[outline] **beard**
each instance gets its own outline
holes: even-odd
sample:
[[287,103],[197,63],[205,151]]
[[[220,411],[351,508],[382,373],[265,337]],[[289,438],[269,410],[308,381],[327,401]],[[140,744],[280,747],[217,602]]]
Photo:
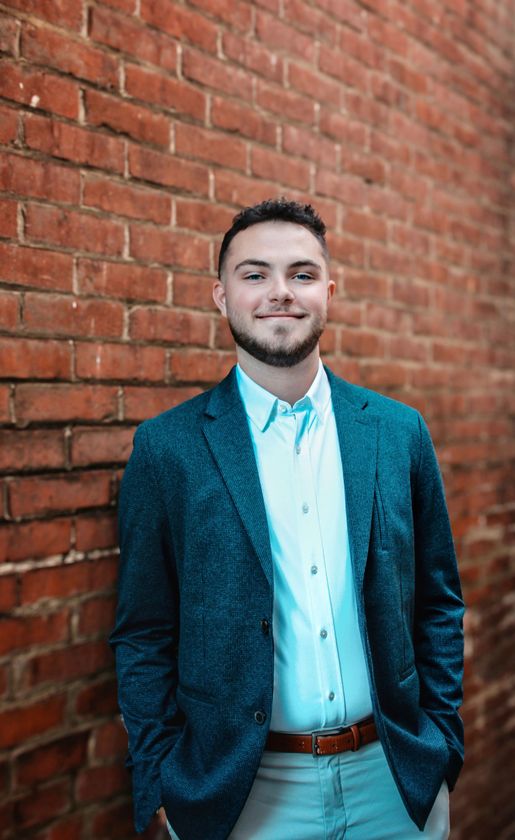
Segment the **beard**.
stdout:
[[296,340],[288,340],[288,332],[283,326],[277,325],[274,336],[267,340],[257,338],[248,331],[243,324],[239,323],[237,317],[233,317],[227,313],[229,327],[236,344],[254,358],[263,363],[275,367],[293,367],[307,358],[316,347],[325,327],[325,319],[319,316],[314,317],[309,333],[301,339]]

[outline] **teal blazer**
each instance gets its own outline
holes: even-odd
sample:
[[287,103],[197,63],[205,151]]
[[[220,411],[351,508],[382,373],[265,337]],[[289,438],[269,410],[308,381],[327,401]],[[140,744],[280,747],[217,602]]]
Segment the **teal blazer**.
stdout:
[[[273,633],[265,631],[272,620],[273,572],[265,509],[247,421],[233,370],[218,386],[139,426],[121,487],[119,514],[121,556],[116,624],[110,640],[116,655],[120,706],[128,733],[137,831],[143,831],[157,808],[163,805],[180,840],[224,840],[230,833],[250,791],[264,748],[271,714],[273,683]],[[463,607],[455,555],[439,470],[426,424],[414,409],[339,379],[328,370],[342,458],[353,571],[361,630],[367,659],[377,729],[399,791],[412,820],[422,829],[444,777],[452,790],[463,762],[463,728],[458,712],[462,697]]]

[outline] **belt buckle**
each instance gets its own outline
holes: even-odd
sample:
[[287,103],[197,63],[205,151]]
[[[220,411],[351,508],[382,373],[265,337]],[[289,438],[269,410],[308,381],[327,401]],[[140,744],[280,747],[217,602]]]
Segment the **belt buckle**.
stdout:
[[317,741],[318,737],[328,737],[332,735],[336,735],[340,734],[345,731],[346,727],[337,727],[327,730],[320,730],[316,731],[311,734],[311,751],[313,756],[320,756],[319,747]]

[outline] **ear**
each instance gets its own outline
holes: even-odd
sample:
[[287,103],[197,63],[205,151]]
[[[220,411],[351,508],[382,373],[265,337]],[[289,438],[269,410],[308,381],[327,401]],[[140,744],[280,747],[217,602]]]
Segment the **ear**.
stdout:
[[217,307],[223,316],[227,318],[226,303],[226,296],[225,289],[224,285],[220,279],[216,279],[213,284],[212,294],[214,302]]
[[336,288],[336,284],[334,280],[330,279],[328,279],[327,296],[327,300],[330,301],[334,293]]

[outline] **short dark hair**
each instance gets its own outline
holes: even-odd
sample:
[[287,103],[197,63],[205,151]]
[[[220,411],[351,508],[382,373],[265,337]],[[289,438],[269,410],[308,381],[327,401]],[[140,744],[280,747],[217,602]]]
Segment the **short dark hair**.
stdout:
[[234,217],[231,228],[225,233],[220,249],[218,263],[218,277],[220,278],[227,252],[233,238],[241,231],[256,224],[268,221],[282,221],[291,222],[307,228],[318,240],[327,259],[329,254],[325,237],[326,226],[321,217],[310,204],[302,204],[282,197],[275,199],[269,199],[255,205],[246,207]]

